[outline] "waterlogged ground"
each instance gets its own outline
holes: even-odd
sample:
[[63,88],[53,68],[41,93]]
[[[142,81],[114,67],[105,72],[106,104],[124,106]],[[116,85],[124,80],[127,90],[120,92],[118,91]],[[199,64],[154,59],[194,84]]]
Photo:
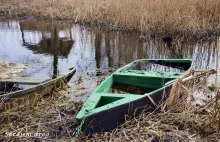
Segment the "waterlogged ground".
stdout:
[[70,82],[68,92],[75,99],[85,101],[89,95],[104,78],[116,69],[124,65],[137,59],[146,58],[158,59],[169,58],[194,58],[195,60],[194,68],[199,69],[210,69],[215,68],[215,61],[216,37],[209,37],[201,39],[197,39],[192,37],[184,37],[180,36],[167,41],[160,38],[149,38],[143,37],[141,38],[135,34],[125,32],[113,31],[108,31],[98,27],[90,27],[82,25],[62,23],[58,22],[51,22],[27,20],[1,19],[0,22],[0,60],[12,61],[29,65],[29,68],[21,75],[31,77],[53,77],[67,72],[70,67],[75,67],[77,71],[75,75]]

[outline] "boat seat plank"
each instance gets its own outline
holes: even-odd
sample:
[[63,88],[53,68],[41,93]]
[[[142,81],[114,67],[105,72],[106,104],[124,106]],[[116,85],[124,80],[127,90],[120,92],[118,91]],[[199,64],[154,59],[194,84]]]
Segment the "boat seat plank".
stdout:
[[21,84],[25,84],[34,85],[39,84],[47,80],[51,80],[48,78],[40,78],[26,77],[10,77],[12,78],[0,80],[0,82],[10,83]]

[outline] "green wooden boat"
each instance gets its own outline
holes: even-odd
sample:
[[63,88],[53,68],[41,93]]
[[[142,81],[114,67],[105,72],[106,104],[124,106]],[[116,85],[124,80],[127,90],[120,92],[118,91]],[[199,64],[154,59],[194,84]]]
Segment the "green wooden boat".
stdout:
[[127,116],[136,116],[145,111],[151,111],[155,109],[154,105],[150,99],[153,99],[156,104],[158,104],[169,95],[171,88],[173,83],[168,83],[168,86],[166,83],[172,80],[179,78],[188,72],[191,67],[193,63],[193,59],[166,59],[162,60],[160,59],[156,60],[150,59],[142,59],[133,62],[121,68],[115,72],[99,85],[96,90],[92,93],[81,109],[77,115],[77,119],[82,125],[82,130],[86,134],[90,134],[98,132],[102,132],[111,130],[115,128],[125,121]]

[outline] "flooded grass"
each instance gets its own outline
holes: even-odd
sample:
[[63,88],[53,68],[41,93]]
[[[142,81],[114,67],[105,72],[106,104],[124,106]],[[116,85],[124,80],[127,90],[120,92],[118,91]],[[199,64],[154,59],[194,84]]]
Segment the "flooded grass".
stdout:
[[217,0],[181,0],[183,1],[175,0],[163,0],[151,1],[141,0],[137,1],[127,0],[126,1],[120,0],[110,0],[106,1],[94,0],[93,1],[87,0],[82,1],[78,0],[67,0],[63,1],[55,0],[27,0],[14,0],[12,1],[0,1],[0,7],[2,15],[7,15],[11,16],[15,15],[20,16],[33,16],[45,18],[50,19],[67,20],[71,20],[75,22],[80,22],[84,21],[88,22],[105,24],[112,28],[131,29],[135,29],[144,32],[148,32],[152,33],[159,32],[163,32],[166,34],[178,32],[189,32],[193,34],[198,33],[206,33],[215,32],[220,29],[220,2]]

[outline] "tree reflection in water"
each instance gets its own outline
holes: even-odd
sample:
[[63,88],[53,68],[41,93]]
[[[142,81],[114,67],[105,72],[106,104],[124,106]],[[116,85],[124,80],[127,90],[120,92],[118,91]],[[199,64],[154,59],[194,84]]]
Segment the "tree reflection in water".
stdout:
[[[66,26],[63,26],[59,24],[49,24],[47,23],[38,25],[35,23],[33,24],[27,22],[27,21],[25,22],[19,22],[20,28],[22,35],[22,45],[26,47],[28,49],[33,51],[33,53],[38,54],[52,55],[53,57],[53,74],[52,78],[56,78],[58,75],[58,57],[63,58],[68,58],[68,54],[69,55],[74,43],[74,41],[72,38],[71,31],[69,31],[70,36],[69,37],[71,38],[60,38],[59,35],[59,31],[60,31],[67,28]],[[25,33],[25,31],[37,31],[42,33],[42,38],[39,43],[35,44],[31,42],[27,42],[24,35]],[[50,35],[48,38],[46,35],[46,33]]]

